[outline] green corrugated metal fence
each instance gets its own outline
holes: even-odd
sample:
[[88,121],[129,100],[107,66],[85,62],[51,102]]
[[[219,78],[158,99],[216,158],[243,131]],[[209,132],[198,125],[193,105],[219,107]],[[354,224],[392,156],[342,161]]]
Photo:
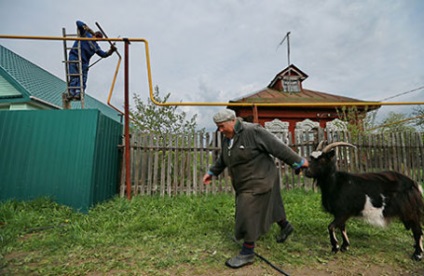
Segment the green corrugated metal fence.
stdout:
[[95,204],[112,197],[117,193],[118,189],[120,156],[118,146],[121,142],[123,125],[105,116],[97,110],[86,110],[72,110],[0,111],[0,200],[4,201],[9,199],[28,200],[44,196],[50,197],[59,203],[70,206],[77,210],[86,211]]

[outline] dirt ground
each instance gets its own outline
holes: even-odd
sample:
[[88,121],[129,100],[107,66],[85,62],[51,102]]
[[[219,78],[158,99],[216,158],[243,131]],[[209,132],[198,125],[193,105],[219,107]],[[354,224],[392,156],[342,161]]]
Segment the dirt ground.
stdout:
[[[353,258],[349,263],[341,262],[337,259],[324,264],[320,264],[316,263],[312,266],[294,267],[289,265],[277,267],[284,272],[278,271],[262,261],[257,259],[255,263],[238,269],[227,268],[223,263],[222,268],[211,270],[205,273],[204,269],[196,267],[192,267],[185,265],[179,269],[174,269],[171,271],[163,271],[163,275],[180,276],[191,276],[195,275],[210,276],[275,276],[279,275],[302,276],[325,276],[329,275],[344,276],[358,275],[367,276],[397,276],[401,275],[410,276],[424,276],[424,263],[420,263],[412,270],[408,270],[404,268],[396,267],[389,264],[370,264]],[[126,271],[119,270],[107,272],[107,275],[125,275]],[[106,275],[103,273],[91,272],[86,275],[91,276],[95,276]],[[0,275],[12,275],[5,272],[0,269]],[[131,273],[130,275],[135,275]],[[155,273],[154,275],[159,275]]]
[[411,275],[424,276],[424,263],[420,264],[416,268],[414,272],[403,268],[395,267],[389,264],[370,264],[353,258],[349,263],[343,262],[339,262],[339,260],[334,260],[324,264],[314,264],[314,266],[306,267],[308,266],[301,267],[283,266],[277,267],[285,272],[283,273],[279,272],[264,262],[257,259],[254,264],[243,267],[239,269],[235,269],[223,268],[223,270],[218,272],[211,272],[210,276],[215,275],[230,276],[243,276],[247,275],[262,276],[275,276],[279,275],[304,276],[325,276],[330,275],[345,276],[352,275],[375,276],[383,275],[387,276],[391,275],[395,276],[404,275],[413,276]]
[[[397,276],[401,275],[414,276],[424,276],[424,262],[417,262],[405,264],[405,267],[385,263],[379,264],[371,263],[363,258],[351,257],[347,259],[334,257],[334,259],[320,263],[316,262],[310,266],[299,266],[279,264],[274,264],[283,272],[280,272],[257,257],[254,263],[238,269],[232,269],[227,267],[223,264],[217,268],[211,269],[205,273],[205,267],[199,266],[183,265],[179,267],[164,271],[160,275],[181,276],[191,276],[195,275],[210,276],[273,276],[281,275],[302,276],[324,276],[328,275],[347,276],[353,275],[372,276]],[[109,271],[106,275],[126,275],[128,271],[117,270],[115,271]],[[8,273],[9,269],[5,269],[0,266],[0,275],[13,275]],[[90,272],[86,276],[101,276],[105,275],[104,273]],[[18,258],[23,257],[13,254],[6,257],[8,259],[16,257]],[[132,272],[128,275],[134,275]],[[153,275],[158,275],[157,272]]]

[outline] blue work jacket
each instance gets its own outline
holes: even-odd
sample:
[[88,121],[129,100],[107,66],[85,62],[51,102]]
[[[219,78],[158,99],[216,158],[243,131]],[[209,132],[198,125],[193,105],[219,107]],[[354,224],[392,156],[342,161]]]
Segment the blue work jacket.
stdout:
[[[100,47],[96,41],[81,41],[81,55],[82,65],[83,69],[88,69],[90,60],[93,55],[96,54],[104,58],[109,56],[108,52],[103,51]],[[80,37],[84,37],[91,38],[93,37],[88,31],[84,30],[85,23],[78,20],[76,23]],[[78,51],[77,49],[78,45],[78,41],[74,41],[73,50],[72,48],[69,54],[69,60],[78,60]]]

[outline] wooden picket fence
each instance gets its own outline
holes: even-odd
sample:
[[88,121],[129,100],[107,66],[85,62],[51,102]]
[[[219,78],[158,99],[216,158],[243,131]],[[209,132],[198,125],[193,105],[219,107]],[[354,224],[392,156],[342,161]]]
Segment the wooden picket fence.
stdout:
[[[130,147],[131,151],[131,175],[132,191],[134,195],[154,195],[169,196],[178,194],[229,193],[233,192],[229,175],[226,170],[209,185],[203,185],[202,180],[203,176],[218,155],[221,147],[221,137],[220,133],[197,133],[191,136],[173,135],[162,136],[150,134],[132,134]],[[302,156],[308,157],[315,148],[320,140],[325,139],[329,142],[340,141],[348,142],[356,146],[356,150],[350,147],[341,147],[337,148],[338,163],[339,169],[352,172],[373,172],[387,170],[394,170],[405,174],[419,182],[423,181],[424,150],[423,143],[423,133],[403,133],[375,134],[353,137],[347,131],[327,131],[323,130],[319,132],[298,131],[293,139],[288,139],[288,145]],[[308,189],[316,189],[312,180],[296,174],[291,168],[277,159],[276,164],[280,169],[281,189],[303,188]],[[125,191],[125,173],[123,170],[120,184],[121,196]]]

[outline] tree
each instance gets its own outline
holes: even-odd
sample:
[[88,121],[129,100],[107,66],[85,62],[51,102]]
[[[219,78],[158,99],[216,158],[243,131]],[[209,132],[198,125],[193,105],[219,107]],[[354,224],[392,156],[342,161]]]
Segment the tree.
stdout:
[[416,117],[415,123],[414,124],[417,128],[421,130],[421,131],[424,130],[424,109],[421,105],[413,109],[412,115]]
[[377,131],[381,133],[385,133],[408,132],[413,132],[417,130],[413,127],[414,126],[408,125],[409,121],[406,114],[393,112],[389,112],[386,118],[382,121],[377,130]]
[[341,120],[346,123],[347,130],[351,133],[353,137],[364,134],[369,133],[368,129],[373,128],[376,115],[376,111],[367,111],[367,107],[363,111],[359,111],[357,107],[353,106],[348,108],[343,106],[341,109],[337,109],[337,112],[340,119]]
[[[197,125],[196,121],[197,115],[195,115],[190,119],[186,121],[186,112],[177,112],[178,106],[161,106],[155,105],[148,97],[146,105],[138,95],[134,94],[133,99],[135,102],[135,108],[130,109],[131,125],[132,130],[147,133],[156,133],[162,136],[169,134],[174,134],[195,133]],[[162,100],[159,95],[159,88],[157,85],[154,90],[154,97],[158,102],[165,103],[169,98],[171,94],[169,92]]]
[[[179,170],[186,171],[188,156],[192,157],[193,153],[190,149],[195,145],[194,142],[197,137],[203,137],[204,133],[204,129],[196,131],[197,124],[196,122],[197,114],[190,119],[186,119],[186,113],[178,110],[178,106],[159,106],[153,103],[149,97],[145,104],[138,95],[134,94],[133,99],[135,103],[135,107],[130,109],[131,124],[132,132],[138,132],[142,135],[134,135],[135,143],[141,142],[140,146],[146,144],[164,148],[160,151],[156,151],[154,161],[151,153],[143,147],[139,157],[141,170],[148,171],[149,168],[155,167],[159,171],[163,171],[165,162],[169,162],[169,160],[173,160],[167,169],[167,175],[175,175],[178,183],[182,183],[186,182]],[[162,103],[166,103],[170,96],[170,92],[161,99],[159,95],[159,88],[156,86],[153,93],[155,100]],[[199,171],[204,169],[199,163]],[[177,148],[181,150],[172,150],[172,148]],[[157,182],[152,184],[156,186]]]

